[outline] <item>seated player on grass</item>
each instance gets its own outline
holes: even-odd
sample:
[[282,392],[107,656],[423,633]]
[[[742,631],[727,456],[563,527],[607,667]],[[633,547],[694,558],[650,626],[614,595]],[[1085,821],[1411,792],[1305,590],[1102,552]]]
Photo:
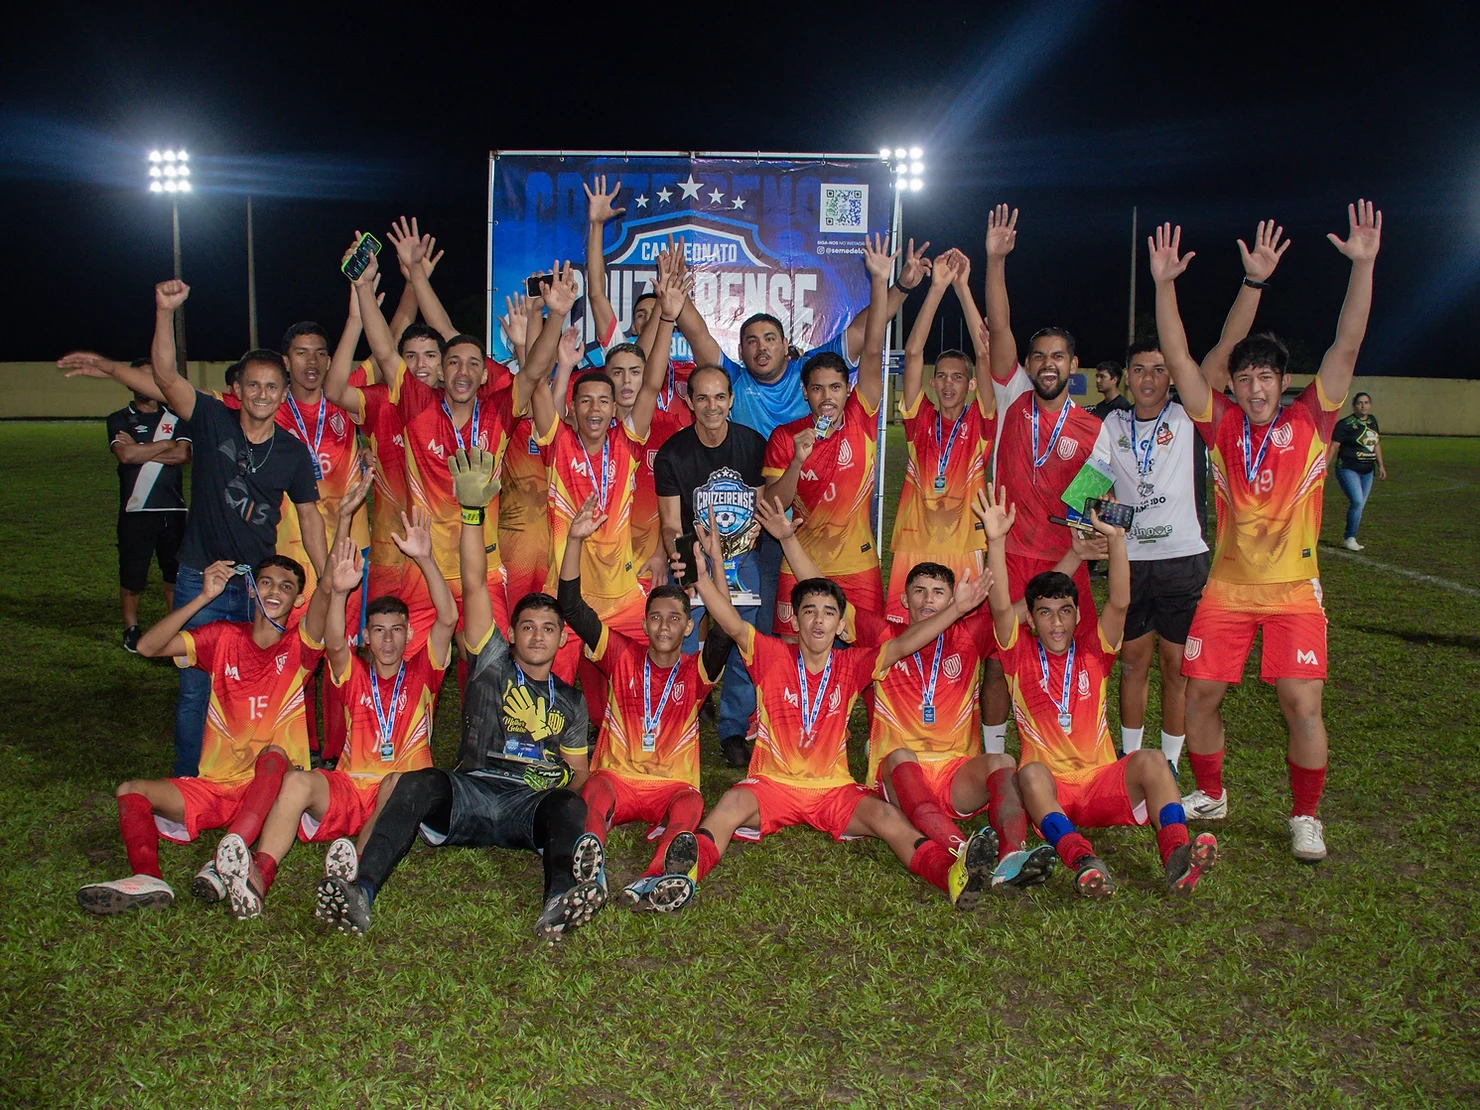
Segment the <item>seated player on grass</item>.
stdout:
[[[757,688],[758,731],[748,776],[728,791],[702,821],[697,838],[698,860],[696,875],[700,880],[717,862],[735,834],[754,840],[794,825],[811,826],[839,840],[868,836],[883,839],[910,870],[946,892],[957,909],[973,909],[991,875],[996,846],[989,830],[977,833],[955,854],[919,832],[898,809],[852,779],[847,762],[848,718],[856,698],[874,679],[945,631],[960,615],[980,604],[985,594],[985,578],[958,586],[951,604],[877,648],[835,647],[847,604],[841,588],[826,577],[799,581],[790,593],[797,644],[762,634],[742,619],[731,603],[717,534],[700,529],[712,573],[698,577],[698,588],[711,619],[737,642]],[[696,543],[692,556],[698,561],[702,552]]]
[[568,625],[586,645],[586,655],[606,676],[607,704],[583,793],[587,805],[586,830],[604,841],[612,826],[643,820],[651,826],[649,838],[658,840],[652,860],[644,874],[624,889],[623,896],[635,910],[670,912],[686,906],[695,891],[691,873],[698,860],[694,834],[705,807],[699,789],[699,710],[723,670],[733,642],[722,630],[712,629],[700,654],[683,655],[682,645],[694,626],[687,593],[677,585],[657,585],[646,598],[645,642],[633,641],[605,624],[580,595],[582,542],[601,527],[605,514],[598,511],[594,494],[571,521],[561,568],[559,600]]
[[[335,544],[324,580],[333,592],[325,624],[325,648],[331,681],[340,689],[347,712],[347,744],[335,768],[288,771],[253,852],[244,837],[228,832],[217,847],[216,867],[226,884],[230,913],[242,919],[258,916],[281,863],[296,839],[330,844],[325,860],[325,877],[355,881],[358,873],[358,852],[368,841],[374,822],[402,772],[432,767],[430,743],[435,699],[450,659],[450,646],[458,615],[455,601],[432,556],[429,514],[418,506],[412,519],[401,513],[404,535],[392,534],[393,543],[422,570],[437,613],[425,644],[408,656],[409,611],[405,602],[393,595],[378,596],[367,606],[365,635],[369,662],[352,652],[346,630],[346,601],[360,584],[367,569],[363,556],[348,536]],[[317,916],[326,917],[328,889],[321,889]]]
[[1117,760],[1106,719],[1106,686],[1122,640],[1125,617],[1130,603],[1130,573],[1123,529],[1111,527],[1091,513],[1093,528],[1108,539],[1109,596],[1096,622],[1079,622],[1079,592],[1071,576],[1052,569],[1028,580],[1024,599],[1033,635],[1024,634],[1021,614],[1009,597],[1005,544],[1016,517],[1016,507],[1007,503],[1007,490],[988,487],[976,507],[987,533],[991,612],[1022,745],[1018,782],[1028,813],[1066,866],[1076,871],[1076,892],[1089,897],[1109,896],[1116,889],[1107,867],[1076,827],[1154,824],[1168,887],[1174,893],[1191,893],[1200,878],[1217,860],[1217,841],[1207,832],[1190,842],[1179,791],[1169,764],[1159,750],[1139,749]]
[[[189,844],[204,830],[226,828],[248,842],[256,839],[289,768],[309,765],[303,685],[320,657],[329,593],[318,591],[297,627],[287,631],[293,607],[305,584],[304,568],[289,558],[274,553],[250,571],[255,614],[251,623],[216,621],[183,632],[192,617],[222,593],[230,579],[243,570],[228,560],[215,561],[204,570],[202,594],[162,618],[138,639],[139,655],[175,657],[178,665],[197,667],[211,677],[211,691],[198,777],[128,780],[116,788],[120,829],[132,873],[128,878],[86,885],[77,892],[81,908],[96,914],[117,914],[132,908],[164,908],[173,904],[174,892],[161,876],[158,859],[158,839]],[[193,893],[209,903],[225,897],[226,891],[212,858],[201,868],[192,885]]]
[[[557,600],[545,594],[528,594],[512,607],[512,645],[495,626],[493,603],[487,588],[465,590],[460,647],[467,655],[469,677],[463,696],[463,727],[458,763],[452,771],[430,768],[403,772],[380,813],[360,859],[356,879],[330,876],[321,883],[317,912],[342,932],[365,933],[375,898],[419,834],[433,846],[497,847],[541,853],[544,873],[544,901],[534,935],[551,943],[590,920],[606,901],[602,842],[584,831],[586,807],[578,792],[587,778],[587,714],[581,694],[551,673],[551,666],[567,635]],[[498,487],[493,477],[498,456],[473,446],[449,459],[454,495],[463,508],[458,569],[466,583],[486,582],[485,512]]]

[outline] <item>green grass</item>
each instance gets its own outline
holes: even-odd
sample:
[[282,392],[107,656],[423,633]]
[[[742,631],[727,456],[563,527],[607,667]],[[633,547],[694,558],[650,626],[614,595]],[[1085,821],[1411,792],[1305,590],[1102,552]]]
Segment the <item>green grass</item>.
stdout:
[[[77,910],[76,887],[125,872],[111,789],[120,779],[169,773],[174,671],[120,650],[112,524],[117,495],[99,424],[0,425],[3,521],[0,797],[0,1105],[332,1105],[542,1107],[1250,1106],[1475,1105],[1480,1093],[1475,843],[1480,833],[1480,599],[1323,552],[1333,674],[1326,706],[1334,756],[1323,811],[1332,858],[1313,869],[1289,860],[1283,726],[1270,689],[1250,680],[1227,700],[1232,817],[1218,828],[1224,862],[1190,902],[1165,897],[1150,833],[1121,829],[1093,835],[1123,887],[1110,905],[1077,903],[1061,870],[1047,886],[958,915],[875,842],[839,846],[805,829],[730,851],[689,911],[657,921],[612,911],[553,951],[531,939],[540,881],[534,856],[488,851],[414,851],[384,891],[367,938],[321,935],[309,900],[323,852],[300,846],[285,862],[263,918],[240,924],[185,897],[172,911],[98,920]],[[1369,558],[1480,589],[1472,495],[1480,483],[1480,441],[1388,439],[1390,482],[1378,484],[1362,531]],[[161,851],[164,875],[183,896],[216,835]],[[647,859],[636,828],[612,836],[612,877],[624,883]],[[440,709],[434,751],[444,763],[456,747],[455,688]],[[704,789],[713,800],[737,775],[722,768],[708,733]],[[1339,541],[1344,500],[1330,484],[1326,539]],[[145,606],[146,623],[161,613],[156,591]]]

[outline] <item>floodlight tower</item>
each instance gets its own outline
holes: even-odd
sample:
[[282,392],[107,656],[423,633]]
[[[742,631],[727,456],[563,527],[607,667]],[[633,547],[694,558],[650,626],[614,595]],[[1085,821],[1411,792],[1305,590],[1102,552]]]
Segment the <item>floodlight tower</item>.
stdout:
[[[182,280],[179,213],[178,203],[181,195],[192,193],[191,175],[188,152],[182,149],[154,149],[148,155],[149,192],[169,196],[172,206],[174,279]],[[183,306],[175,312],[174,320],[177,372],[187,379]]]
[[[880,159],[890,164],[893,179],[892,247],[898,254],[895,272],[896,283],[903,266],[905,240],[902,231],[902,203],[905,192],[917,193],[924,188],[924,150],[918,145],[907,146],[881,147],[879,151]],[[889,367],[886,361],[883,396],[879,413],[880,461],[880,480],[882,476],[883,446],[886,426],[891,414],[890,383]],[[902,304],[893,322],[893,334],[888,345],[891,351],[897,346],[902,347],[905,340]],[[876,495],[873,503],[874,531],[876,538],[883,535],[883,497]],[[882,491],[883,483],[881,479],[876,485]]]

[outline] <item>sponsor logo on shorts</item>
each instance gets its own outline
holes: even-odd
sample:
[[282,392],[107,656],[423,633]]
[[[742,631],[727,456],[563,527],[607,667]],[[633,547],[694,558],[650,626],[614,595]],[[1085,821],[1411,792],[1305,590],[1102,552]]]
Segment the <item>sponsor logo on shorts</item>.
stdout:
[[1071,460],[1079,449],[1078,441],[1068,436],[1061,438],[1057,446],[1057,453],[1060,458],[1064,460]]
[[948,679],[954,681],[960,677],[962,670],[961,656],[957,653],[946,658],[943,662],[942,669]]
[[1319,666],[1318,661],[1317,654],[1313,651],[1297,649],[1296,656],[1297,663],[1302,665]]
[[1200,637],[1189,636],[1184,647],[1184,658],[1190,660],[1195,660],[1201,655],[1203,643]]

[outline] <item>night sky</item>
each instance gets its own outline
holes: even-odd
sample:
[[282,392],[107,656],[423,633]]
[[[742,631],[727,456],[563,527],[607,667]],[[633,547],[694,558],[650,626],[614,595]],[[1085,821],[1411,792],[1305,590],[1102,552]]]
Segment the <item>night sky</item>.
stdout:
[[[419,2],[376,13],[375,5],[31,5],[9,17],[0,77],[0,180],[8,260],[1,360],[49,359],[78,346],[125,358],[148,352],[153,283],[172,275],[168,202],[144,191],[146,151],[175,143],[190,150],[200,188],[181,209],[190,357],[232,359],[247,347],[245,195],[254,195],[261,337],[268,346],[296,319],[317,318],[337,337],[348,297],[337,259],[357,226],[382,235],[394,215],[417,215],[448,254],[434,281],[457,322],[481,333],[488,149],[865,151],[914,142],[926,148],[927,189],[907,198],[905,233],[968,251],[980,291],[986,210],[1001,199],[1023,210],[1008,276],[1019,338],[1048,323],[1071,328],[1084,365],[1124,353],[1132,205],[1139,206],[1143,237],[1151,221],[1179,221],[1197,258],[1178,287],[1195,351],[1211,346],[1242,274],[1234,241],[1267,215],[1281,220],[1294,241],[1264,299],[1259,324],[1293,340],[1297,361],[1317,359],[1332,336],[1348,267],[1323,235],[1346,230],[1345,203],[1374,197],[1386,215],[1372,323],[1357,373],[1480,377],[1471,339],[1480,311],[1480,21],[1476,5],[1328,6],[1278,5],[896,4],[871,23],[865,5],[732,4],[577,7],[482,5],[478,17]],[[1142,247],[1138,310],[1149,322],[1154,304]],[[957,345],[957,315],[944,312],[947,345]],[[393,304],[401,282],[393,273],[384,285]]]

